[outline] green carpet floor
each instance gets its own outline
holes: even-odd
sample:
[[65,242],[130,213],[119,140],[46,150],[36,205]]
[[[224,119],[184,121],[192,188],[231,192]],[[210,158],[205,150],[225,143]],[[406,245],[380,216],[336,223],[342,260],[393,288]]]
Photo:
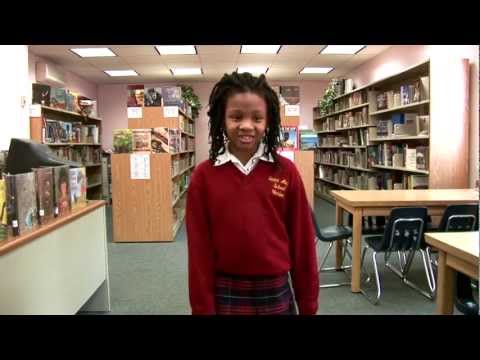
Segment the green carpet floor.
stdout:
[[[175,315],[190,314],[188,294],[187,257],[185,224],[178,233],[175,242],[169,243],[111,243],[111,208],[107,208],[108,235],[109,239],[108,248],[111,303],[111,314],[156,314]],[[319,308],[318,314],[325,315],[343,314],[348,315],[380,315],[389,314],[430,315],[435,314],[435,302],[429,300],[405,285],[392,273],[384,267],[383,257],[380,257],[379,267],[383,289],[382,299],[378,305],[373,305],[361,294],[353,294],[348,287],[320,289]],[[335,210],[334,205],[316,198],[315,210],[320,226],[335,224]],[[411,274],[412,280],[425,288],[427,285],[420,253],[414,260]],[[321,283],[345,281],[345,273],[321,273]],[[320,258],[327,248],[323,243],[318,248]],[[333,250],[328,263],[333,264],[334,258]]]

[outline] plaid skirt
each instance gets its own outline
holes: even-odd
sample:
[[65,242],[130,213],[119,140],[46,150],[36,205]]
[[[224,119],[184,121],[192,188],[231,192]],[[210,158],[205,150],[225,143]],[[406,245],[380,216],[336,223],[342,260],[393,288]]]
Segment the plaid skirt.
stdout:
[[216,313],[219,315],[297,315],[292,291],[288,279],[288,275],[264,277],[266,276],[258,277],[221,274],[217,274],[215,287]]

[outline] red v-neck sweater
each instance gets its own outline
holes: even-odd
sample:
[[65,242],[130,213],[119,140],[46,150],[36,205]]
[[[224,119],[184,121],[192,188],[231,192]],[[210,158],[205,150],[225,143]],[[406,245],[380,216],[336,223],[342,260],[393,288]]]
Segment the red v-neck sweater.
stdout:
[[260,276],[283,275],[291,271],[293,287],[300,314],[315,314],[318,306],[318,279],[314,232],[310,209],[301,178],[294,164],[289,160],[279,156],[279,167],[272,163],[260,161],[250,175],[244,175],[231,162],[215,167],[208,160],[198,165],[192,176],[188,191],[186,217],[188,245],[190,302],[193,314],[215,314],[215,274],[220,272],[235,275],[255,275]]

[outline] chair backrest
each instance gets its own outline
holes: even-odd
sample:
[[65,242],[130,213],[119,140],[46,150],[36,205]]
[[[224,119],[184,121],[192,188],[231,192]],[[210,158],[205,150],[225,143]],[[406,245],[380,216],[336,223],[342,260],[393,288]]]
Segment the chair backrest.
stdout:
[[314,225],[315,230],[315,234],[317,238],[320,238],[320,229],[316,218],[313,210],[311,210],[312,221]]
[[387,252],[403,250],[417,249],[421,246],[421,241],[427,221],[427,208],[423,207],[404,207],[400,208],[394,208],[392,209],[385,228],[383,239],[383,250]]
[[477,203],[472,205],[451,205],[447,207],[444,213],[440,222],[438,230],[442,232],[453,231],[471,231],[478,230],[478,215],[479,207]]

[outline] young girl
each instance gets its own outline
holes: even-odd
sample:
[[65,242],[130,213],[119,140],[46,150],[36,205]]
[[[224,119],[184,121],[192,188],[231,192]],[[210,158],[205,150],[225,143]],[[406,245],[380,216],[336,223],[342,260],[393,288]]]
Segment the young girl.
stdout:
[[[315,314],[317,310],[319,285],[312,219],[303,184],[295,165],[289,160],[277,155],[276,150],[280,141],[280,113],[278,97],[267,83],[265,76],[255,77],[248,73],[234,73],[224,76],[215,86],[210,96],[209,107],[211,147],[209,159],[199,164],[192,176],[188,191],[186,217],[188,242],[190,302],[193,314],[295,314],[294,297],[300,314]],[[294,293],[289,286],[288,275],[290,271]]]

